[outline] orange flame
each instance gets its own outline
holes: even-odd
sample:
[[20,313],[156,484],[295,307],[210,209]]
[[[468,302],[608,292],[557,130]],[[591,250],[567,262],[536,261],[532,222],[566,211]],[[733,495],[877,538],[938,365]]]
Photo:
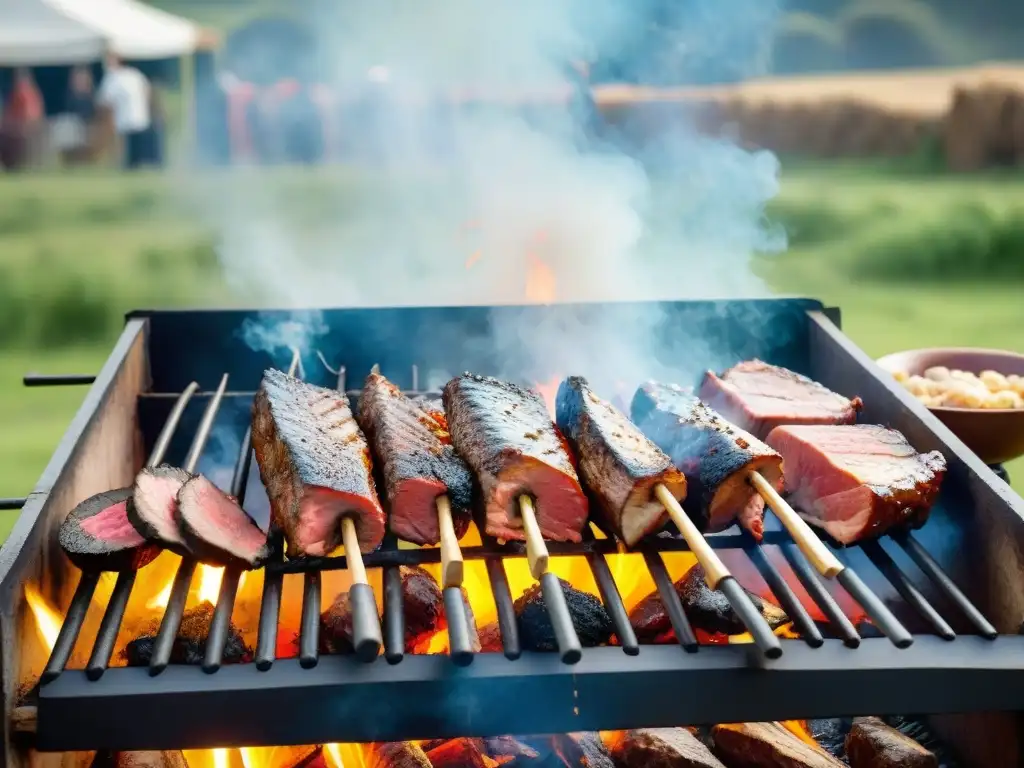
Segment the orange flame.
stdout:
[[59,612],[49,605],[34,585],[25,584],[25,598],[34,617],[38,633],[48,650],[53,651],[63,620]]
[[555,417],[556,408],[555,406],[557,393],[561,379],[556,375],[546,382],[538,382],[534,385],[534,389],[541,395],[552,417]]
[[792,720],[790,721],[781,721],[780,723],[783,727],[801,740],[810,745],[816,747],[820,746],[809,730],[807,722],[802,720]]
[[364,758],[364,748],[358,744],[341,744],[333,743],[324,745],[324,753],[331,768],[365,768],[366,762]]
[[[208,602],[215,605],[218,601],[221,582],[223,578],[225,568],[200,564],[190,586],[189,604],[194,596],[195,603]],[[170,575],[164,587],[160,592],[147,602],[146,607],[152,610],[162,610],[168,605],[173,585],[173,575]],[[242,572],[239,579],[238,587],[239,591],[244,585],[247,574]]]

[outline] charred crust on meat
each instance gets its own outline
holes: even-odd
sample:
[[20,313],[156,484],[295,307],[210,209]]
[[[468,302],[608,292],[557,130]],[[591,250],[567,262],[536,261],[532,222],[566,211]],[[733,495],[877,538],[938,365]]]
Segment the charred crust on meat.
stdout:
[[[58,542],[70,561],[83,571],[135,571],[153,561],[160,553],[160,546],[155,542],[148,540],[131,525],[130,518],[133,501],[133,488],[122,488],[96,494],[79,503],[68,515],[61,525],[58,534]],[[90,521],[95,523],[102,515],[110,520],[104,526],[104,530],[89,531]]]
[[[182,485],[178,492],[175,517],[184,540],[193,556],[201,562],[216,566],[235,567],[246,571],[261,567],[274,553],[269,539],[246,512],[235,501],[202,475],[195,475]],[[231,542],[212,540],[193,525],[194,516],[206,514],[211,520],[214,516],[206,509],[192,511],[189,506],[193,504],[202,506],[203,502],[197,495],[205,484],[208,491],[219,495],[218,502],[224,504],[237,515],[237,525],[248,527],[251,533],[264,539],[262,545],[249,559],[227,549]],[[230,535],[231,531],[220,531],[219,533]]]
[[[132,505],[129,510],[129,520],[139,533],[151,540],[160,543],[163,547],[183,556],[190,554],[187,547],[181,540],[174,540],[161,536],[160,531],[148,517],[152,516],[162,516],[165,510],[161,508],[147,510],[151,503],[161,500],[151,500],[147,498],[146,490],[141,484],[146,478],[165,479],[171,481],[175,486],[171,499],[172,504],[181,486],[193,476],[181,468],[165,464],[154,467],[145,467],[137,474],[133,489],[134,497],[138,499],[138,503]],[[180,539],[181,531],[175,530],[175,534]],[[162,508],[162,503],[153,505]]]
[[[593,647],[608,644],[613,632],[613,625],[599,598],[576,589],[566,581],[559,579],[573,625],[583,647]],[[555,651],[558,646],[540,584],[533,584],[514,603],[522,648],[533,651]]]

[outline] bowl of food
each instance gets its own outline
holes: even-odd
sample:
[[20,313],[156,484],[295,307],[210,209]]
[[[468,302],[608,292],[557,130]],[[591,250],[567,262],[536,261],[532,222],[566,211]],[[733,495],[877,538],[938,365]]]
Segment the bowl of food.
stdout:
[[899,352],[881,358],[877,362],[935,414],[955,434],[988,465],[1001,464],[1024,454],[1024,355],[1007,351],[975,348],[931,348]]

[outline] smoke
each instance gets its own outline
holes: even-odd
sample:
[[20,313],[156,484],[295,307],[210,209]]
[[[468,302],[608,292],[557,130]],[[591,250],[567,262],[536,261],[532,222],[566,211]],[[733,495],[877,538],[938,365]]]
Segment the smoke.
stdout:
[[[581,302],[767,295],[767,288],[750,270],[753,255],[785,248],[785,238],[764,221],[764,205],[777,191],[778,161],[768,153],[746,151],[723,139],[699,135],[680,107],[652,111],[641,139],[630,123],[596,137],[581,111],[556,103],[549,106],[445,107],[445,97],[468,90],[512,103],[565,92],[568,63],[641,49],[643,41],[667,41],[664,65],[699,81],[713,71],[731,76],[754,75],[763,64],[778,7],[770,0],[701,0],[671,4],[630,0],[526,0],[512,4],[451,0],[430,5],[392,0],[373,3],[312,3],[308,20],[320,37],[322,79],[339,84],[350,105],[340,126],[348,156],[345,167],[283,170],[270,177],[243,169],[230,172],[202,207],[219,237],[219,257],[228,281],[241,298],[287,307],[507,304],[551,300]],[[524,370],[577,372],[600,380],[651,369],[650,360],[668,356],[637,341],[654,335],[664,318],[649,308],[605,320],[589,312],[545,324],[515,319],[496,325],[488,344],[509,351],[507,370],[488,372],[522,379]],[[321,330],[316,312],[279,328],[253,324],[244,335],[252,349],[308,348]],[[707,364],[707,341],[679,338],[672,369]],[[573,343],[583,337],[603,339],[600,348]]]

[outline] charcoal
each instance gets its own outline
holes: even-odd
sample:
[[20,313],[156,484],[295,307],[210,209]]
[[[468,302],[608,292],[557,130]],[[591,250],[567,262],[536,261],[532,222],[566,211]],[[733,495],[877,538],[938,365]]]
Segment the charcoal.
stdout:
[[923,719],[913,716],[891,716],[884,718],[886,722],[936,755],[941,768],[958,768],[958,762],[951,752],[947,745],[932,732]]
[[482,652],[489,653],[503,653],[503,643],[499,625],[497,621],[493,621],[478,630],[478,637]]
[[615,768],[615,764],[609,751],[600,738],[599,734],[590,732],[580,732],[555,736],[553,740],[554,752],[561,760],[564,765],[573,768]]
[[730,768],[761,768],[766,765],[775,768],[844,768],[845,764],[819,746],[813,746],[797,736],[777,722],[762,722],[715,725],[712,729],[711,736],[715,753]]
[[165,751],[140,751],[98,752],[92,763],[92,768],[189,768],[183,754],[180,750],[167,750]]
[[[202,663],[205,654],[206,642],[215,607],[210,602],[204,602],[199,605],[185,611],[172,650],[170,661],[175,664],[198,665]],[[147,666],[152,658],[159,626],[159,622],[154,622],[138,637],[128,643],[122,653],[129,666]],[[237,627],[230,625],[223,655],[223,663],[242,663],[252,659],[252,649],[246,646],[241,633]]]
[[134,502],[128,511],[129,520],[140,534],[182,555],[188,555],[188,548],[183,538],[175,516],[177,505],[177,495],[183,484],[190,479],[191,474],[180,468],[167,465],[161,465],[156,467],[147,467],[141,470],[136,477],[133,490]]
[[[613,632],[613,625],[600,600],[594,596],[576,589],[567,582],[559,579],[572,621],[582,647],[595,647],[608,643]],[[531,651],[554,651],[558,648],[553,627],[550,620],[540,584],[534,584],[514,603],[522,648]]]
[[368,745],[366,756],[363,761],[363,768],[432,768],[431,763],[422,748],[411,742],[387,742],[383,743],[375,743]]
[[845,744],[846,738],[852,725],[852,718],[835,718],[833,719],[814,719],[806,721],[807,728],[813,737],[824,749],[837,758],[843,759],[846,753]]
[[484,754],[484,745],[482,740],[469,738],[457,738],[444,741],[428,750],[424,748],[428,759],[432,768],[493,768],[494,762]]
[[938,762],[936,756],[914,740],[876,717],[854,718],[852,728],[846,739],[846,752],[851,768],[937,768]]
[[129,521],[130,509],[133,505],[133,492],[130,487],[97,494],[81,502],[68,515],[59,529],[58,541],[71,562],[84,571],[134,571],[144,566],[156,558],[160,551],[159,545],[140,534]]
[[682,728],[653,728],[627,731],[613,746],[612,755],[618,768],[725,768],[701,740],[689,730]]

